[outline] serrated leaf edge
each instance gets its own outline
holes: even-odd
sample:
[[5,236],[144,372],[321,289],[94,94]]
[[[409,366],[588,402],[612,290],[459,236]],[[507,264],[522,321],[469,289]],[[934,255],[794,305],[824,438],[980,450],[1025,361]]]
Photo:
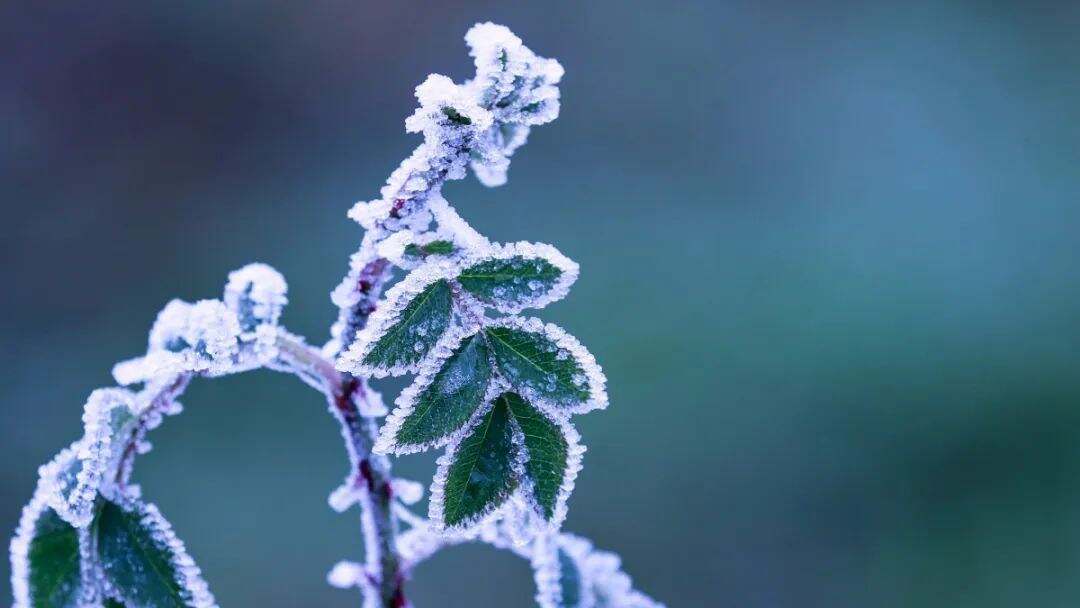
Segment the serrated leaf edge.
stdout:
[[579,276],[579,265],[550,244],[521,241],[507,244],[495,244],[487,248],[472,252],[461,260],[458,276],[476,264],[496,260],[507,260],[514,257],[521,257],[527,260],[540,259],[548,262],[560,271],[560,275],[550,290],[538,296],[519,303],[505,303],[484,301],[467,290],[463,290],[469,297],[485,306],[506,314],[516,314],[527,308],[542,308],[565,297]]
[[[492,409],[498,396],[510,389],[508,385],[498,380],[494,380],[490,384],[484,398],[484,403],[462,429],[453,435],[444,452],[436,461],[437,467],[429,492],[429,516],[433,530],[447,536],[464,535],[498,518],[520,491],[520,482],[524,476],[525,451],[520,432],[515,430],[512,435],[517,451],[510,466],[519,483],[519,487],[510,493],[505,500],[497,504],[487,505],[483,511],[457,524],[447,525],[444,520],[445,485],[452,465],[464,438],[471,434]],[[510,413],[509,420],[513,425],[513,417]]]
[[519,330],[527,333],[542,334],[561,348],[567,350],[570,356],[574,358],[585,375],[588,383],[589,398],[576,405],[568,407],[552,403],[536,393],[519,387],[513,389],[529,402],[550,412],[559,411],[575,414],[582,414],[595,410],[604,410],[608,405],[608,396],[606,390],[606,379],[601,367],[590,352],[573,336],[557,325],[545,322],[534,317],[530,318],[511,316],[486,321],[485,328],[502,327]]
[[[523,448],[525,455],[523,463],[526,467],[523,472],[520,489],[518,490],[532,509],[534,509],[538,518],[546,524],[551,531],[557,531],[563,523],[568,513],[568,500],[574,489],[576,479],[582,468],[582,461],[587,448],[581,442],[581,436],[569,420],[569,416],[540,407],[527,401],[535,409],[558,427],[567,445],[566,465],[559,488],[552,517],[549,521],[543,514],[543,510],[535,494],[535,480],[528,474],[527,463],[530,455],[522,436]],[[522,434],[519,426],[515,432]],[[516,425],[516,417],[512,416]]]
[[[167,553],[175,574],[175,581],[185,593],[184,602],[192,608],[219,608],[195,561],[189,554],[184,543],[175,533],[172,526],[164,517],[154,503],[144,502],[136,498],[116,492],[111,492],[105,497],[126,513],[136,513],[139,523],[149,529],[151,538],[158,549]],[[112,585],[105,572],[103,590],[111,598],[122,598],[123,594]]]
[[411,272],[386,292],[383,299],[369,318],[365,327],[357,333],[354,341],[347,351],[341,355],[336,364],[337,369],[343,372],[379,378],[417,372],[426,357],[415,363],[388,367],[370,365],[363,362],[380,339],[396,324],[400,321],[401,314],[411,301],[432,284],[441,280],[451,280],[456,272],[456,266],[435,260],[422,265]]
[[[447,360],[464,341],[479,332],[481,328],[479,324],[473,323],[466,326],[457,325],[451,326],[441,341],[433,347],[423,363],[421,371],[411,384],[400,392],[394,403],[396,407],[386,418],[373,447],[374,453],[401,455],[421,452],[449,444],[474,422],[478,412],[486,407],[482,404],[462,429],[455,433],[425,444],[402,444],[397,442],[397,435],[408,416],[415,410],[419,396],[429,387]],[[488,391],[492,388],[493,382],[489,381]],[[489,393],[485,392],[485,405]]]

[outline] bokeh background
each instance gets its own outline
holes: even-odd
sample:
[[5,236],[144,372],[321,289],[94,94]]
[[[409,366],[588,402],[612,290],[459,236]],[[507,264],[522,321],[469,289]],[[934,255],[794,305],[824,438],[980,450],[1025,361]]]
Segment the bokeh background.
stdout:
[[[14,2],[0,4],[0,257],[0,527],[11,530],[33,487],[36,467],[78,434],[81,403],[92,388],[109,384],[111,362],[140,353],[155,313],[170,297],[216,297],[228,271],[252,260],[271,262],[291,281],[288,326],[321,342],[335,313],[328,299],[362,233],[343,213],[356,200],[373,198],[390,170],[419,140],[402,132],[414,88],[431,71],[462,79],[472,71],[461,36],[472,23],[489,19],[509,25],[538,53],[559,58],[566,67],[563,113],[515,156],[508,186],[488,191],[470,180],[449,185],[446,195],[492,239],[552,241],[583,266],[572,296],[543,313],[587,343],[610,375],[611,408],[577,419],[589,449],[566,527],[620,553],[641,588],[676,607],[1073,606],[1080,598],[1080,170],[1080,4],[1073,2],[544,1],[531,3],[362,1]],[[184,400],[188,410],[153,433],[158,448],[141,460],[136,475],[188,543],[223,606],[356,606],[356,594],[328,588],[323,577],[335,560],[360,555],[356,513],[334,514],[325,497],[346,472],[338,433],[319,396],[287,377],[264,372],[193,385]],[[488,548],[463,546],[422,565],[408,589],[418,606],[528,606],[534,593],[527,564]],[[433,458],[413,455],[398,463],[404,476],[428,480]]]

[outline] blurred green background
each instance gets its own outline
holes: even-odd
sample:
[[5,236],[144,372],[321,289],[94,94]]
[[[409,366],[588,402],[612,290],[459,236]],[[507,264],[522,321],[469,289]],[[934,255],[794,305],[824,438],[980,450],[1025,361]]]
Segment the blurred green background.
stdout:
[[[81,403],[93,388],[109,384],[112,362],[142,352],[154,314],[170,298],[216,297],[229,270],[256,259],[275,265],[291,282],[287,325],[321,343],[335,314],[328,299],[362,233],[343,213],[356,200],[374,198],[386,175],[419,141],[401,126],[413,107],[412,89],[431,71],[462,79],[472,71],[461,36],[473,22],[490,19],[510,26],[538,53],[559,58],[567,69],[562,118],[537,130],[514,159],[508,186],[488,191],[471,180],[450,184],[445,194],[478,229],[495,239],[550,241],[582,264],[582,275],[570,298],[543,313],[589,345],[609,375],[612,407],[576,420],[589,448],[566,526],[621,554],[640,587],[673,606],[1042,606],[1073,606],[1080,597],[1080,207],[1080,4],[1073,2],[801,2],[796,1],[443,3],[342,1],[14,2],[0,4],[0,166],[3,221],[0,315],[0,522],[10,531],[33,488],[36,467],[78,434]],[[323,576],[336,560],[360,555],[356,513],[333,514],[325,497],[346,472],[337,429],[319,396],[288,377],[263,372],[194,385],[184,399],[188,410],[152,434],[158,448],[141,460],[135,476],[185,539],[223,606],[356,606],[357,595],[327,587]],[[408,589],[417,606],[528,606],[534,593],[527,564],[491,549],[464,546],[422,565]],[[433,458],[415,455],[398,461],[404,476],[429,480]]]

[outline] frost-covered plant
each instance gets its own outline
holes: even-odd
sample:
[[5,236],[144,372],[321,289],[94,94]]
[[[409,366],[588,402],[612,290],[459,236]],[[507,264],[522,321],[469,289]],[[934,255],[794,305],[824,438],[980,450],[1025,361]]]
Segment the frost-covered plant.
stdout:
[[[525,141],[531,127],[555,120],[559,110],[560,63],[535,55],[508,28],[484,22],[466,34],[477,76],[461,85],[434,74],[415,90],[421,106],[406,121],[407,132],[423,133],[424,142],[393,172],[377,200],[356,204],[348,214],[365,228],[364,238],[332,300],[341,309],[329,343],[317,350],[278,324],[288,292],[284,278],[269,266],[254,263],[230,274],[221,300],[168,302],[151,328],[146,355],[117,364],[112,372],[121,387],[92,391],[84,408],[85,435],[40,468],[40,480],[10,546],[15,607],[120,606],[130,607],[216,606],[200,571],[166,520],[130,480],[135,457],[151,449],[145,435],[181,408],[177,399],[194,377],[213,377],[261,368],[291,373],[325,394],[341,428],[351,465],[342,485],[329,495],[330,507],[341,512],[360,506],[366,561],[337,563],[327,577],[332,586],[360,588],[366,608],[409,606],[402,586],[413,567],[443,547],[469,541],[484,542],[527,558],[535,570],[538,604],[547,607],[651,607],[660,605],[633,589],[616,556],[560,530],[585,449],[570,417],[608,406],[604,375],[590,353],[563,328],[518,314],[564,298],[578,275],[578,266],[549,244],[490,242],[465,223],[440,193],[445,181],[464,178],[469,167],[485,186],[504,184],[511,156]],[[443,449],[431,487],[427,518],[409,508],[424,495],[421,483],[392,477],[389,456]],[[367,378],[406,374],[416,376],[388,411]],[[383,294],[395,267],[407,273]]]

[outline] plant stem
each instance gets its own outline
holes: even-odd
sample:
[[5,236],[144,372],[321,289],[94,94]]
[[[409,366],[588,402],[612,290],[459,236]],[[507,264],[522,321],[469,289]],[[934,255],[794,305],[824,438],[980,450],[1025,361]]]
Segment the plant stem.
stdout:
[[404,608],[407,604],[403,590],[404,573],[396,545],[397,521],[392,511],[391,465],[387,458],[370,452],[378,430],[374,420],[361,415],[358,404],[368,397],[366,383],[360,378],[337,371],[332,363],[316,349],[291,336],[283,333],[278,339],[279,356],[289,369],[310,384],[318,384],[328,400],[331,411],[339,421],[352,466],[349,479],[360,488],[366,560],[371,582],[378,593],[379,605],[384,608]]

